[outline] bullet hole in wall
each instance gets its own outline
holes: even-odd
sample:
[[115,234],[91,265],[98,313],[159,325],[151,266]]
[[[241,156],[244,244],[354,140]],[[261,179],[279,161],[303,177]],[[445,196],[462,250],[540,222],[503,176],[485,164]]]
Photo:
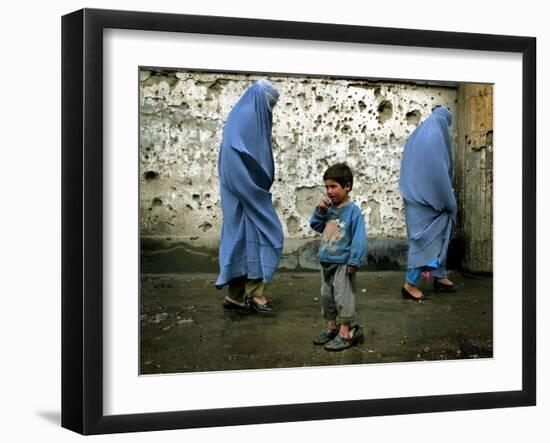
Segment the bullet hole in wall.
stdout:
[[207,222],[205,222],[201,224],[197,227],[200,229],[204,232],[208,231],[209,230],[213,227],[213,225]]
[[146,171],[144,175],[145,179],[148,181],[152,180],[157,179],[159,178],[159,174],[157,172],[153,171]]
[[379,104],[378,109],[378,114],[379,112],[378,119],[381,124],[383,124],[384,123],[392,117],[393,113],[393,106],[391,102],[386,100],[384,100]]
[[421,118],[421,114],[419,110],[414,110],[406,113],[407,124],[417,126],[419,123]]
[[286,222],[289,234],[297,234],[300,230],[300,222],[298,218],[293,216],[289,217]]

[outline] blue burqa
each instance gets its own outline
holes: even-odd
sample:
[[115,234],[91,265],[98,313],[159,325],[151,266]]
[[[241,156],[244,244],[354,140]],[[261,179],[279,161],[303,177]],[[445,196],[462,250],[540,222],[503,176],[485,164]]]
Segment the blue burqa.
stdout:
[[251,279],[263,279],[263,283],[269,283],[280,261],[283,245],[283,231],[272,202],[271,187],[274,180],[274,165],[271,140],[272,130],[272,109],[276,102],[279,94],[273,85],[267,80],[260,80],[248,88],[230,112],[226,121],[218,161],[218,170],[223,220],[219,253],[220,273],[215,284],[217,288],[221,288],[231,280],[237,277],[246,276]]
[[409,242],[408,261],[408,268],[427,266],[437,258],[439,264],[444,263],[457,210],[456,200],[452,188],[453,167],[450,134],[451,114],[446,108],[438,107],[432,113],[411,135],[406,142],[401,163],[399,187],[404,201],[407,233]]

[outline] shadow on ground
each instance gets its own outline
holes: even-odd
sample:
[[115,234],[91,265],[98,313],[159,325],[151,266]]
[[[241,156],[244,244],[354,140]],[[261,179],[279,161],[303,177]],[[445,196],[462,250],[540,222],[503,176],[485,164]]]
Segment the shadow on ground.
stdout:
[[59,411],[37,411],[36,414],[43,419],[57,426],[61,426],[61,412]]
[[320,278],[317,273],[278,273],[269,288],[268,295],[277,311],[275,318],[259,315],[224,314],[221,303],[226,290],[214,289],[215,274],[142,275],[141,288],[140,373],[148,374],[332,365],[462,359],[469,358],[491,358],[493,354],[492,278],[470,278],[456,274],[451,276],[460,289],[454,294],[433,293],[431,280],[424,280],[420,285],[424,292],[432,295],[432,300],[420,303],[402,299],[400,292],[403,276],[402,272],[358,272],[358,288],[356,298],[357,322],[364,326],[366,334],[364,343],[342,352],[332,353],[312,344],[312,338],[324,328],[319,294]]

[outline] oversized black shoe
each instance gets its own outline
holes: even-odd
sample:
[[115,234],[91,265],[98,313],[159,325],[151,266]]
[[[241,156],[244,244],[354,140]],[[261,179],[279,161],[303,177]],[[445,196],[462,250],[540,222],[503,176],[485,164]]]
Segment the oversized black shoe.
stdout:
[[350,328],[350,335],[351,341],[353,346],[364,341],[364,332],[363,328],[359,325],[355,325]]
[[264,303],[266,304],[261,304],[255,301],[253,297],[248,297],[246,300],[247,305],[254,311],[261,314],[268,315],[275,315],[275,312],[272,306],[269,302]]
[[353,346],[351,337],[346,339],[341,335],[337,333],[336,337],[324,345],[324,350],[331,351],[335,352],[344,350],[352,347]]
[[434,278],[433,283],[433,287],[435,292],[443,292],[452,293],[457,292],[457,288],[455,284],[449,285],[442,283],[437,279]]
[[352,347],[364,341],[364,333],[363,328],[359,325],[355,325],[349,329],[349,338],[345,338],[338,333],[334,338],[325,344],[324,349],[328,351],[336,352],[344,350]]
[[323,345],[327,343],[333,339],[338,335],[338,330],[325,330],[322,332],[312,340],[315,345]]
[[429,300],[432,298],[428,295],[424,294],[420,297],[415,297],[410,293],[407,291],[405,287],[402,287],[401,292],[404,299],[407,299],[417,301],[419,301],[417,302]]

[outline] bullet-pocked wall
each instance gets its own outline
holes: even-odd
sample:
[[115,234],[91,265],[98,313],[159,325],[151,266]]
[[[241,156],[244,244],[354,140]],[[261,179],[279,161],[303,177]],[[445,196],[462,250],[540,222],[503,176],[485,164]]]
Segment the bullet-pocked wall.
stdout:
[[[321,195],[324,171],[331,163],[346,162],[354,171],[354,185],[351,195],[365,216],[369,240],[369,263],[380,267],[405,265],[407,248],[403,206],[398,187],[400,161],[405,141],[418,124],[426,118],[436,106],[446,106],[455,116],[457,108],[457,87],[407,82],[398,82],[294,76],[268,76],[280,91],[280,98],[273,111],[273,145],[276,178],[272,190],[274,204],[282,224],[285,236],[284,256],[280,267],[288,269],[313,269],[318,266],[316,255],[318,236],[309,226],[310,215]],[[140,208],[141,219],[142,272],[217,271],[217,250],[222,221],[217,173],[217,160],[225,119],[246,88],[263,76],[142,69],[140,75]],[[455,119],[451,128],[453,147],[456,151],[457,139]]]

